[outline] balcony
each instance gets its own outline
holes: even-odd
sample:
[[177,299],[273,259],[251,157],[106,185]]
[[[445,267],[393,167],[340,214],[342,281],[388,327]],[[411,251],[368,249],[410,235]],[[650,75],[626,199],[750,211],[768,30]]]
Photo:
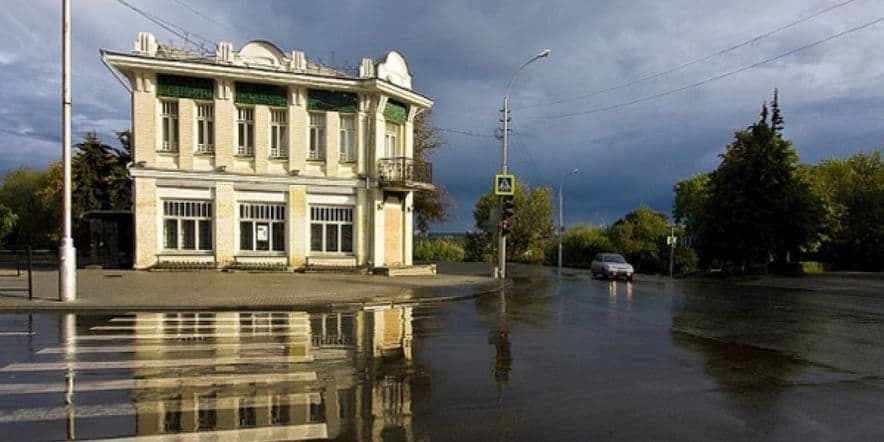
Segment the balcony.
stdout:
[[432,190],[436,188],[432,183],[432,164],[430,163],[405,157],[397,157],[393,158],[383,158],[377,161],[377,174],[380,186],[396,190],[403,190],[407,191],[418,190]]

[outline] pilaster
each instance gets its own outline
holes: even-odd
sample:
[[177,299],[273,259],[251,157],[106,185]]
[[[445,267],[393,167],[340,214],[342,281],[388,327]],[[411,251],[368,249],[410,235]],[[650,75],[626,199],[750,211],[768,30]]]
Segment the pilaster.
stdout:
[[235,138],[235,120],[236,118],[232,92],[232,81],[224,79],[216,79],[215,110],[214,120],[215,130],[215,166],[232,170]]
[[193,159],[195,147],[195,130],[194,126],[195,120],[195,104],[193,100],[189,99],[178,99],[179,123],[179,168],[183,170],[193,170]]
[[135,236],[136,240],[134,269],[146,269],[156,264],[158,241],[157,235],[159,230],[158,221],[158,203],[156,187],[156,180],[152,178],[135,178],[133,186],[134,214]]
[[287,210],[287,221],[288,255],[289,267],[296,268],[303,267],[305,263],[309,244],[306,242],[309,237],[309,217],[306,194],[306,187],[302,185],[289,186]]
[[155,84],[156,78],[155,74],[147,72],[136,72],[129,78],[133,88],[132,97],[133,141],[133,162],[144,162],[146,166],[151,167],[155,165],[157,141],[156,133],[158,112],[156,106]]
[[306,109],[305,93],[303,89],[290,87],[289,112],[289,128],[288,132],[289,142],[289,160],[288,165],[290,173],[294,171],[303,171],[306,165],[307,147],[309,140],[308,126],[309,118]]
[[326,176],[333,177],[338,176],[338,170],[340,155],[339,137],[340,125],[340,118],[338,112],[326,112],[326,130],[325,135],[326,141],[325,164]]
[[233,183],[227,182],[218,182],[215,184],[214,205],[214,221],[215,233],[214,237],[215,245],[215,259],[217,267],[225,267],[233,263],[235,251],[235,200]]
[[255,173],[260,174],[266,174],[269,160],[269,143],[270,110],[267,106],[257,105],[254,108],[255,114],[254,119],[255,140],[254,157]]
[[356,188],[356,203],[354,217],[354,223],[355,249],[357,264],[361,266],[366,264],[367,259],[369,256],[367,249],[369,242],[369,236],[371,233],[368,229],[369,220],[366,215],[366,209],[369,205],[367,199],[368,190],[363,187]]

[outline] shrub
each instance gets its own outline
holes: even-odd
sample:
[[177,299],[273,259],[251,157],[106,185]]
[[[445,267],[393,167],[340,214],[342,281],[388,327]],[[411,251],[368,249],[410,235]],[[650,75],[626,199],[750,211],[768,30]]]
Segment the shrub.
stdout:
[[[570,228],[566,231],[562,239],[563,259],[563,265],[569,267],[588,268],[593,257],[598,253],[613,252],[614,248],[603,229],[590,225],[582,225]],[[547,249],[547,263],[551,265],[557,264],[558,242],[553,239]]]
[[414,259],[420,261],[445,262],[459,262],[464,260],[465,254],[463,245],[454,239],[436,238],[434,239],[423,239],[415,242],[414,251]]

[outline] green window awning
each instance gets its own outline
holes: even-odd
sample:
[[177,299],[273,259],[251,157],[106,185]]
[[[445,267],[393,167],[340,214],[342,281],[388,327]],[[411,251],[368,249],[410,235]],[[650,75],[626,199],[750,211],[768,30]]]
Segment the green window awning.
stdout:
[[388,100],[384,110],[384,115],[385,119],[391,121],[399,123],[404,123],[407,121],[408,109],[407,105],[397,102],[393,100]]
[[308,111],[327,111],[347,113],[356,113],[358,110],[358,98],[357,94],[337,91],[310,89],[308,92]]
[[235,82],[235,103],[242,104],[265,105],[279,107],[284,107],[288,106],[288,97],[287,88],[283,86],[253,83]]
[[183,76],[164,74],[157,74],[157,96],[163,97],[186,98],[201,100],[214,100],[214,80],[205,78]]

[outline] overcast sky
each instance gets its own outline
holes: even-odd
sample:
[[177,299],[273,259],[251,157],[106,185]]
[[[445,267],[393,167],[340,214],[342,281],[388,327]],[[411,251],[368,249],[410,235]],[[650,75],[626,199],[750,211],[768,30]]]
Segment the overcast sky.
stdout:
[[[232,41],[237,49],[250,40],[266,38],[287,52],[300,48],[312,59],[355,65],[363,57],[376,57],[395,47],[407,57],[415,89],[435,99],[434,120],[438,127],[484,135],[479,137],[445,133],[446,146],[433,157],[435,181],[447,187],[458,206],[450,222],[435,227],[436,231],[461,231],[473,225],[471,210],[478,196],[488,190],[500,160],[500,142],[493,138],[504,88],[518,66],[546,47],[552,49],[552,57],[533,64],[521,73],[511,92],[512,126],[510,169],[533,184],[557,186],[562,176],[577,167],[581,173],[566,180],[566,222],[610,223],[642,203],[669,214],[672,203],[672,186],[677,180],[714,169],[733,132],[756,121],[761,104],[778,87],[786,124],[785,136],[793,140],[803,163],[844,156],[884,145],[884,23],[880,23],[764,65],[676,93],[611,110],[552,119],[548,117],[609,107],[666,92],[762,61],[884,16],[884,1],[856,0],[812,19],[707,60],[635,85],[581,99],[572,99],[661,72],[733,46],[841,3],[846,0],[740,0],[675,0],[502,2],[498,1],[271,1],[125,0],[136,6],[207,39]],[[0,22],[4,43],[0,49],[0,124],[3,134],[0,172],[24,164],[40,167],[60,156],[60,0],[31,0],[2,7]],[[129,127],[129,95],[100,62],[99,48],[130,52],[138,31],[151,31],[162,41],[184,45],[183,41],[114,0],[73,0],[73,129],[75,142],[92,129],[111,143],[114,130]]]

